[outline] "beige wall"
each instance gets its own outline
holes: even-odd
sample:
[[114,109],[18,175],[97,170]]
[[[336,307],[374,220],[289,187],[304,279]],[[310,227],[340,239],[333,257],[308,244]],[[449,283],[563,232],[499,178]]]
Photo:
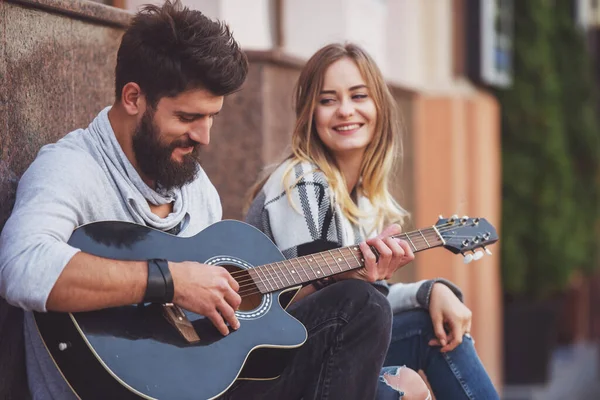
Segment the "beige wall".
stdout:
[[286,53],[306,59],[322,46],[332,42],[352,41],[366,48],[383,69],[387,66],[386,37],[385,29],[387,9],[387,1],[379,0],[301,0],[283,0],[283,25],[284,47]]
[[[452,73],[452,0],[277,0],[282,3],[281,23],[283,39],[283,51],[291,56],[307,59],[319,48],[331,42],[351,41],[365,47],[374,58],[390,82],[403,87],[422,90],[447,90],[455,82]],[[277,27],[273,0],[181,0],[188,6],[200,10],[210,17],[221,19],[227,22],[244,48],[250,50],[271,50],[274,45],[274,33]],[[133,11],[146,2],[159,3],[163,0],[124,0],[127,9]]]
[[[191,8],[199,10],[211,18],[225,20],[233,31],[237,40],[244,49],[253,50],[265,50],[273,48],[272,17],[270,8],[271,0],[181,0],[183,4]],[[132,12],[136,12],[140,6],[148,3],[157,4],[163,3],[163,0],[124,0],[125,8]]]
[[[501,183],[499,106],[496,99],[480,91],[471,95],[458,97],[452,96],[419,95],[415,101],[413,119],[413,137],[415,216],[416,225],[423,226],[434,224],[439,214],[478,217],[484,217],[498,229],[500,222]],[[477,350],[496,387],[500,389],[502,381],[502,358],[501,347],[502,317],[499,263],[499,244],[489,247],[494,254],[464,265],[462,257],[441,249],[431,250],[417,256],[415,279],[426,279],[444,276],[459,285],[464,292],[467,304],[473,312],[472,334],[476,341]]]

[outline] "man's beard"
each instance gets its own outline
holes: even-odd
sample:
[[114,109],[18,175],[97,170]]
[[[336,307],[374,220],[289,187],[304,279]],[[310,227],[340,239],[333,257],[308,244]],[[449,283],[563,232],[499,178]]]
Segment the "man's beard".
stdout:
[[[174,188],[179,188],[194,180],[199,169],[198,160],[200,145],[186,136],[167,145],[161,144],[159,128],[154,123],[153,118],[154,114],[152,110],[147,110],[144,114],[140,123],[136,128],[133,138],[133,148],[138,167],[146,177],[155,181],[156,186],[164,190],[169,191]],[[184,148],[194,146],[193,151],[189,154],[184,155],[181,162],[173,161],[172,156],[173,150],[179,147]]]

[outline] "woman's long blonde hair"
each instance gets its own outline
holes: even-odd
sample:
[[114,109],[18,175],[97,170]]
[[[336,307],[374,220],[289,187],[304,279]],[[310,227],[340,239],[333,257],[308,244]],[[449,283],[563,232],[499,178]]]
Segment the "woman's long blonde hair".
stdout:
[[[353,223],[359,225],[359,219],[373,216],[375,224],[372,228],[379,230],[387,223],[403,223],[408,214],[394,199],[390,192],[390,178],[394,170],[395,162],[402,157],[401,130],[401,123],[398,109],[381,72],[372,58],[361,48],[354,44],[334,44],[324,46],[311,57],[303,68],[295,88],[294,99],[296,121],[292,137],[292,154],[288,157],[291,161],[283,176],[283,182],[290,200],[290,191],[293,187],[288,185],[289,179],[295,165],[304,162],[314,163],[327,179],[335,200],[344,215]],[[314,124],[314,114],[323,84],[325,73],[329,66],[342,58],[348,58],[355,62],[368,88],[376,107],[377,119],[373,138],[366,148],[360,170],[360,183],[357,188],[358,192],[368,198],[373,206],[375,215],[366,215],[352,199],[343,176],[333,156],[325,146],[319,137]],[[255,196],[266,180],[262,180],[251,194]]]

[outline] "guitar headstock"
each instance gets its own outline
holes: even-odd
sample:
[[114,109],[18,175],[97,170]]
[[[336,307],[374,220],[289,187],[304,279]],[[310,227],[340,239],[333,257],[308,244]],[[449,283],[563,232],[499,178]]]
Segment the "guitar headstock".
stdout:
[[462,254],[465,258],[465,263],[480,259],[483,255],[482,248],[489,256],[492,253],[485,247],[498,241],[499,239],[495,228],[484,218],[471,218],[467,216],[459,217],[455,215],[449,218],[444,218],[440,216],[435,226],[444,241],[444,247],[452,252],[456,254]]

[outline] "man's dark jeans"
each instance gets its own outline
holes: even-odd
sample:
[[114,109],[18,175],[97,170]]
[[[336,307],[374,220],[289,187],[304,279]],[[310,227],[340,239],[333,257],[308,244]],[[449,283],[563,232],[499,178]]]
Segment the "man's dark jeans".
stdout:
[[359,280],[345,280],[327,287],[297,302],[287,309],[290,313],[304,324],[308,332],[308,341],[299,348],[290,364],[278,379],[271,381],[237,381],[225,395],[224,399],[284,399],[288,400],[301,399],[305,400],[322,399],[368,400],[375,397],[378,380],[390,340],[392,316],[389,302],[373,285]]

